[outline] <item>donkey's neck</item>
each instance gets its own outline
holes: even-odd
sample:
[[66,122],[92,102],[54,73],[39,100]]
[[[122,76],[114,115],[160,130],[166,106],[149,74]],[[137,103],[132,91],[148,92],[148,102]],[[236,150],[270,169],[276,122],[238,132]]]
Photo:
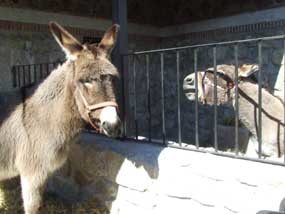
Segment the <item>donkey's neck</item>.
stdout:
[[83,123],[79,113],[75,102],[73,86],[71,82],[73,75],[74,71],[73,62],[67,61],[52,72],[48,78],[40,85],[32,98],[34,100],[31,102],[39,104],[38,108],[45,111],[45,119],[49,121],[51,125],[69,135],[77,134],[81,129],[83,127]]

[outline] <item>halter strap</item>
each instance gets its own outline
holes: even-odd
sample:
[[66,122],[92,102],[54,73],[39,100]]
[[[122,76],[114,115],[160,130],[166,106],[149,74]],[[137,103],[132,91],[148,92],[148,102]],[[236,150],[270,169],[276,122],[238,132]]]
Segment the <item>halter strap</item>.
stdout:
[[112,101],[105,101],[107,102],[102,102],[97,104],[91,105],[86,106],[89,111],[95,110],[110,106],[115,107],[117,110],[118,108],[118,104],[116,102]]
[[[217,71],[216,73],[218,78],[219,77],[226,81],[226,88],[223,89],[226,90],[227,96],[229,97],[230,90],[234,88],[235,87],[235,83],[231,78],[224,74]],[[205,87],[205,85],[204,81],[207,75],[207,73],[215,74],[214,73],[214,71],[207,69],[204,73],[203,77],[202,78],[201,84],[202,84],[203,101],[206,105]]]
[[90,116],[90,113],[99,109],[110,106],[115,107],[118,111],[118,104],[114,101],[108,101],[102,102],[97,104],[89,105],[87,101],[79,89],[79,93],[82,100],[87,114],[87,118],[90,125],[98,132],[100,132],[100,128],[96,124],[92,122],[92,120]]

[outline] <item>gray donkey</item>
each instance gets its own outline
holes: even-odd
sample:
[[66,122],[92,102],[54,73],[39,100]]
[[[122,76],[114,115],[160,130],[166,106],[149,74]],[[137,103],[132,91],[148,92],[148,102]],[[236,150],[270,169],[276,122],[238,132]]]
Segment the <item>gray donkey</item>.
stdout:
[[41,83],[36,90],[33,95],[17,106],[8,118],[2,124],[0,130],[0,180],[7,179],[20,175],[25,214],[32,214],[37,213],[41,203],[43,190],[48,177],[66,161],[68,155],[70,144],[78,135],[84,126],[86,122],[91,124],[95,129],[109,136],[114,137],[120,135],[121,125],[117,112],[117,107],[113,81],[119,76],[116,67],[109,60],[109,55],[115,43],[119,28],[119,25],[114,25],[108,30],[107,30],[99,44],[82,44],[57,23],[51,22],[49,27],[54,37],[65,53],[67,58],[66,62],[53,71],[46,80]]
[[[259,104],[258,99],[258,85],[255,80],[250,79],[253,73],[257,72],[260,68],[256,65],[246,64],[241,65],[238,69],[238,78],[239,82],[237,86],[234,85],[235,71],[235,65],[217,65],[217,93],[218,91],[217,103],[220,104],[227,103],[232,101],[233,107],[235,107],[234,99],[235,95],[234,87],[239,87],[238,88],[239,118],[244,125],[252,134],[256,149],[257,150],[258,121],[258,108]],[[284,154],[284,105],[282,101],[267,91],[266,89],[262,88],[262,156],[279,156]],[[197,78],[198,98],[199,102],[206,103],[212,105],[214,102],[213,96],[214,84],[214,68],[209,68],[204,71],[197,72]],[[185,94],[189,100],[195,100],[195,74],[193,73],[185,77],[183,86]]]

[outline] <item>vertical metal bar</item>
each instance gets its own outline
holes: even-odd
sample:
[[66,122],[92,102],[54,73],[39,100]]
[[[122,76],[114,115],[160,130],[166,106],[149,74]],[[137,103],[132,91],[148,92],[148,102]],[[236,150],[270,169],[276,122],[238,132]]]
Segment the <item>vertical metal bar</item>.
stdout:
[[18,80],[17,78],[18,82],[18,86],[20,89],[21,85],[21,78],[20,67],[19,66],[15,67],[17,68],[17,72]]
[[46,63],[46,76],[45,76],[46,78],[49,74],[49,63]]
[[126,115],[126,101],[125,97],[129,94],[126,93],[128,92],[127,87],[124,86],[127,85],[125,79],[128,77],[124,75],[124,70],[127,70],[127,68],[125,69],[124,59],[124,55],[120,55],[121,60],[120,60],[122,63],[121,67],[123,74],[122,72],[121,81],[121,102],[122,106],[121,106],[123,126],[123,138],[126,138],[127,133],[127,129],[126,124],[127,126]]
[[13,84],[14,89],[17,85],[17,80],[16,77],[17,79],[16,70],[15,66],[14,65],[12,68]]
[[131,121],[128,115],[129,112],[131,112],[129,108],[129,100],[128,93],[122,94],[128,91],[128,85],[129,76],[127,58],[121,57],[128,52],[128,31],[127,8],[127,0],[112,0],[112,19],[113,23],[116,23],[120,25],[120,31],[117,39],[117,43],[112,53],[113,63],[118,69],[121,75],[121,79],[120,86],[123,90],[119,92],[119,97],[118,101],[121,105],[120,104],[120,109],[124,116],[124,132],[125,134],[128,128],[128,124],[132,122]]
[[213,59],[214,75],[214,147],[216,152],[218,151],[218,147],[217,134],[217,65],[216,54],[217,48],[215,45],[213,48]]
[[257,135],[258,139],[258,155],[260,159],[262,155],[262,41],[259,41],[258,44],[258,61],[259,65],[258,80],[258,128],[257,132],[258,131]]
[[25,66],[21,66],[23,75],[23,87],[27,86],[26,85],[26,77]]
[[238,92],[239,94],[238,87],[238,69],[239,65],[238,58],[238,46],[239,45],[235,44],[234,49],[235,67],[235,77],[234,81],[235,85],[234,91],[235,89],[235,95],[234,99],[235,103],[235,154],[238,155],[239,151],[239,116],[239,105]]
[[198,49],[194,49],[194,64],[195,80],[195,144],[197,149],[199,149],[199,117],[198,100],[198,76],[197,65],[197,61]]
[[136,97],[137,99],[136,86],[136,57],[137,56],[133,55],[133,85],[134,89],[133,87],[134,93],[134,114],[135,130],[135,139],[138,140],[138,127],[137,110],[137,101]]
[[149,67],[149,55],[147,54],[145,55],[146,59],[146,72],[147,88],[147,101],[148,117],[148,138],[150,143],[152,139],[151,138],[151,126],[152,122],[151,113],[151,99],[150,88],[150,84]]
[[43,65],[41,64],[39,65],[40,71],[40,79],[43,79]]
[[34,72],[34,83],[38,82],[37,81],[37,71],[35,63],[33,66]]
[[[283,40],[283,60],[282,58],[283,62],[284,76],[283,81],[284,89],[283,93],[284,93],[283,95],[283,97],[284,95],[283,100],[285,100],[285,37]],[[285,162],[285,135],[284,137],[285,131],[285,126],[282,128],[284,129],[283,132],[284,133],[283,136],[283,148],[284,164]],[[284,124],[285,120],[285,102],[283,102],[284,107],[283,108],[283,114],[284,116],[283,121]]]
[[180,146],[182,146],[181,127],[181,102],[180,85],[180,53],[178,50],[176,53],[176,66],[177,82],[177,116],[178,132],[178,142]]
[[165,102],[164,98],[165,100],[164,89],[164,53],[162,53],[164,52],[160,53],[160,58],[161,66],[160,64],[161,72],[161,99],[162,115],[162,133],[163,143],[166,144],[166,137],[165,120]]
[[31,83],[31,65],[29,65],[27,66],[28,70],[28,85],[32,84]]

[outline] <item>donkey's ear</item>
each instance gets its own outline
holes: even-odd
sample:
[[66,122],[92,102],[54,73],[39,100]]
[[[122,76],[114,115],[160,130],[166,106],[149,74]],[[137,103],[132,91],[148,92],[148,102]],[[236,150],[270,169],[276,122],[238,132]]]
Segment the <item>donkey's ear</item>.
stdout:
[[259,66],[256,64],[244,64],[240,66],[239,69],[239,76],[242,77],[248,77],[259,70]]
[[110,54],[116,42],[118,33],[119,31],[120,26],[118,24],[114,24],[106,31],[103,37],[98,46],[100,49],[104,51],[107,55]]
[[64,51],[66,53],[67,57],[72,59],[76,58],[77,54],[83,49],[83,47],[79,41],[70,34],[70,33],[57,23],[55,22],[49,22],[49,27],[51,32],[55,39]]

